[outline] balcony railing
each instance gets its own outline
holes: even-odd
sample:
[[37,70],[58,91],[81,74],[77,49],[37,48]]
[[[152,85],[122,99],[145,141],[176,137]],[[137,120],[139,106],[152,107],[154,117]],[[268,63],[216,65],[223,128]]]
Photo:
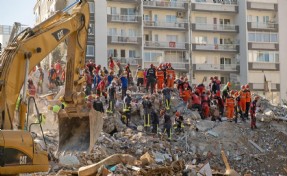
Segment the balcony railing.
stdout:
[[111,43],[119,43],[134,44],[139,44],[141,43],[141,39],[140,37],[132,36],[108,36],[108,42]]
[[239,52],[239,46],[234,44],[192,44],[193,48],[193,50],[198,50],[215,51],[232,51]]
[[238,13],[238,6],[239,5],[230,3],[231,4],[219,3],[203,2],[197,2],[193,1],[192,6],[192,10],[197,11],[204,11],[225,12]]
[[257,29],[272,31],[278,31],[278,24],[276,23],[265,23],[251,22],[246,23],[248,24],[248,30],[253,30],[251,29],[259,30]]
[[188,47],[187,43],[179,42],[167,42],[151,41],[145,41],[145,45],[144,46],[148,48],[156,48],[161,49],[159,48],[174,49],[186,49],[184,50],[188,49]]
[[251,50],[271,50],[278,51],[279,49],[279,44],[277,43],[268,43],[270,42],[263,43],[253,42],[249,42],[248,45],[248,49]]
[[[187,62],[168,62],[171,63],[172,67],[177,70],[186,70],[188,73],[189,69],[189,63]],[[159,62],[155,61],[144,61],[145,65],[153,64],[155,65],[159,65]]]
[[278,71],[280,70],[280,66],[278,62],[249,62],[248,65],[249,70],[274,70]]
[[143,1],[143,6],[146,7],[162,8],[170,8],[179,9],[183,9],[185,8],[185,4],[188,4],[184,2],[174,2],[176,1],[172,2],[156,1]]
[[240,65],[236,64],[193,64],[193,67],[195,71],[238,71],[238,66]]
[[114,57],[113,59],[116,61],[118,61],[123,64],[128,64],[129,63],[131,65],[141,65],[142,63],[142,59],[138,58],[120,58]]
[[108,18],[108,21],[117,22],[132,22],[136,23],[141,21],[141,16],[137,15],[123,15],[117,14],[113,14],[111,15],[110,15],[107,17],[111,19],[109,20]]
[[180,29],[188,29],[188,26],[186,21],[184,22],[174,22],[170,23],[172,22],[156,21],[144,21],[144,26],[147,27],[151,27],[166,28],[170,28],[175,29],[173,28]]
[[197,23],[193,23],[192,26],[192,30],[210,31],[215,31],[232,32],[237,32],[239,31],[239,27],[235,25],[225,24],[205,24]]

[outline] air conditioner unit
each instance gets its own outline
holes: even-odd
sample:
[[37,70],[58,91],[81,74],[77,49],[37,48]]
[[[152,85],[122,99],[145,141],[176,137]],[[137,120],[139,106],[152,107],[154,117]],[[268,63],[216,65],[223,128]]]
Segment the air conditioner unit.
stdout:
[[184,16],[184,12],[177,12],[176,15],[178,18],[183,18]]

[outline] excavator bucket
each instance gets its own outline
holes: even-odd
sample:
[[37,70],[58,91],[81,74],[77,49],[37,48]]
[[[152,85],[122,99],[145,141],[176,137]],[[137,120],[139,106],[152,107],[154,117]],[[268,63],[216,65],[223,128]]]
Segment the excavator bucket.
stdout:
[[59,139],[58,152],[77,151],[86,151],[91,152],[102,130],[103,126],[103,113],[96,111],[92,108],[89,112],[83,113],[84,112],[76,113],[67,113],[63,110],[60,111],[58,115],[59,123]]

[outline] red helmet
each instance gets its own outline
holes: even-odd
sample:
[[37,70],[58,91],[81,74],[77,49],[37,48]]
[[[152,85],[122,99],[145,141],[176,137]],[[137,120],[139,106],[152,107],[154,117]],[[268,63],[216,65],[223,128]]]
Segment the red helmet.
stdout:
[[245,86],[243,85],[242,84],[241,89],[245,89]]
[[246,89],[249,89],[249,85],[247,83],[245,86]]
[[178,110],[175,114],[176,116],[180,116],[180,112]]

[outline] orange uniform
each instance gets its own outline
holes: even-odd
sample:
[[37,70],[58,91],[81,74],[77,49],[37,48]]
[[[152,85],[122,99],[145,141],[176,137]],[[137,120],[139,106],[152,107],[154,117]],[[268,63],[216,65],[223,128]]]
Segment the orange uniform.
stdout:
[[168,68],[166,71],[167,83],[167,87],[172,88],[174,88],[175,72],[175,70],[171,68]]
[[246,92],[244,91],[240,91],[240,106],[243,113],[246,111],[246,101],[247,97],[246,99],[247,95],[246,97]]
[[183,90],[181,94],[181,96],[184,102],[187,103],[191,98],[191,91],[188,89],[184,90]]
[[163,71],[159,69],[159,70],[156,71],[157,83],[157,89],[160,90],[163,88],[162,85],[164,82],[164,72]]
[[232,119],[234,114],[235,99],[232,97],[227,97],[226,100],[225,104],[226,108],[226,115],[228,119]]

